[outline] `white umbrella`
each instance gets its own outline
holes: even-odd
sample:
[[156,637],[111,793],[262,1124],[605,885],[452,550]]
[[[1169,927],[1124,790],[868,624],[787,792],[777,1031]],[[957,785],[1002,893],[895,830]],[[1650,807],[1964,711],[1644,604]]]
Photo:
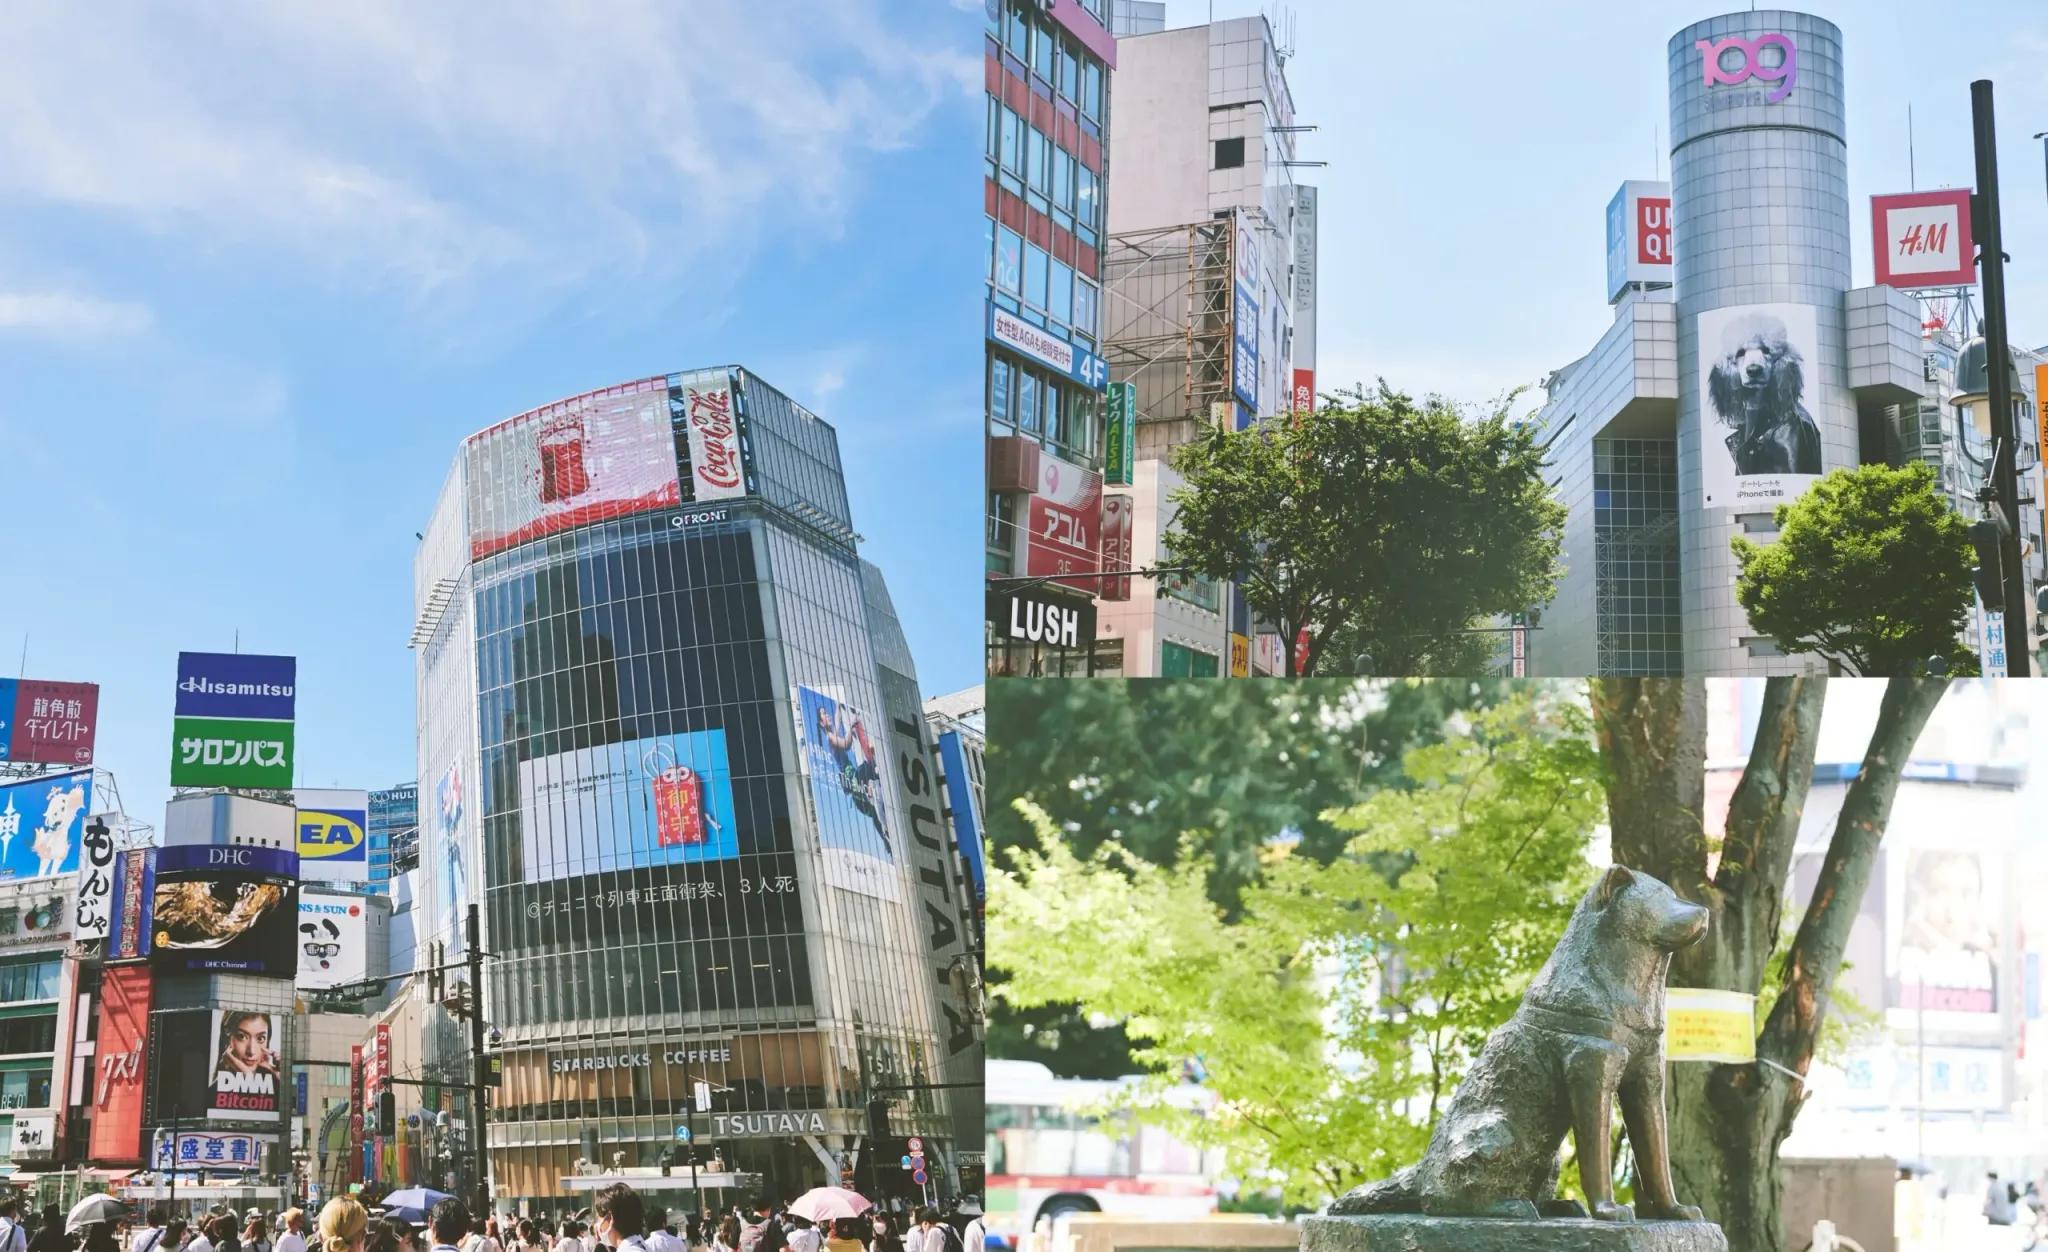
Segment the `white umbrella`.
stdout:
[[834,1187],[813,1188],[790,1203],[789,1211],[815,1223],[822,1223],[842,1217],[857,1217],[875,1206],[872,1202],[855,1192],[847,1189]]
[[85,1198],[72,1208],[67,1218],[66,1233],[75,1232],[87,1224],[116,1221],[127,1215],[126,1206],[120,1201],[107,1194],[95,1194]]

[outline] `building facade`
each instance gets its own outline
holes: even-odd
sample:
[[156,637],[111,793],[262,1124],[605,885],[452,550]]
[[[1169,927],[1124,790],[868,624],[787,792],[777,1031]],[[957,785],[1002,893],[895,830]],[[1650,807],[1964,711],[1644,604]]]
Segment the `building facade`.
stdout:
[[[1833,469],[1922,457],[1941,461],[1948,423],[1942,359],[1955,356],[1929,330],[1919,298],[1888,285],[1855,286],[1852,276],[1842,35],[1832,23],[1807,14],[1763,9],[1711,18],[1679,30],[1667,45],[1671,146],[1669,183],[1625,182],[1608,208],[1608,285],[1615,322],[1588,354],[1550,375],[1538,420],[1550,448],[1554,484],[1569,511],[1559,592],[1528,615],[1526,674],[1782,674],[1827,672],[1820,656],[1787,655],[1750,625],[1735,597],[1734,535],[1766,542],[1776,535],[1773,511]],[[1970,488],[1952,472],[1943,483],[1961,506]]]
[[[423,835],[413,919],[419,970],[466,960],[470,908],[479,907],[486,962],[482,1002],[503,1074],[490,1096],[489,1165],[499,1207],[560,1208],[560,1198],[624,1176],[684,1207],[693,1169],[703,1186],[795,1193],[871,1166],[911,1134],[950,1168],[957,1142],[946,1076],[981,1063],[974,1038],[956,1027],[926,961],[939,958],[924,918],[958,911],[957,889],[931,850],[933,815],[919,784],[915,683],[899,636],[876,633],[876,576],[858,561],[833,428],[743,369],[720,368],[641,380],[525,413],[467,440],[425,530],[415,569]],[[460,1080],[470,1069],[468,1026],[439,1011],[423,1023],[425,1069]],[[860,1181],[890,1189],[908,1184],[898,1167]],[[436,1112],[467,1113],[452,1088]],[[459,967],[446,975],[452,995],[468,980]]]
[[395,872],[402,872],[406,861],[417,861],[418,789],[416,782],[370,792],[367,832],[369,885],[371,890],[388,893]]
[[[1179,482],[1169,463],[1175,450],[1217,425],[1238,431],[1307,403],[1313,389],[1313,350],[1296,339],[1297,321],[1313,328],[1315,189],[1296,182],[1298,124],[1285,70],[1289,54],[1264,16],[1168,30],[1158,7],[1132,5],[1118,10],[1117,111],[1111,123],[1111,150],[1118,160],[1119,193],[1111,206],[1104,292],[1104,335],[1112,385],[1104,529],[1133,568],[1170,565],[1171,491]],[[1198,580],[1118,579],[1097,609],[1101,648],[1116,652],[1113,672],[1128,676],[1243,676],[1279,672],[1283,663],[1277,635],[1252,620],[1237,587]]]
[[985,39],[985,392],[988,450],[986,566],[992,584],[986,638],[990,673],[1038,676],[1091,673],[1097,660],[1093,649],[1012,631],[1009,591],[1034,594],[1061,614],[1078,613],[1095,596],[1102,555],[1105,366],[1101,342],[1103,255],[1109,180],[1108,135],[1116,44],[1106,28],[1108,0],[987,0]]

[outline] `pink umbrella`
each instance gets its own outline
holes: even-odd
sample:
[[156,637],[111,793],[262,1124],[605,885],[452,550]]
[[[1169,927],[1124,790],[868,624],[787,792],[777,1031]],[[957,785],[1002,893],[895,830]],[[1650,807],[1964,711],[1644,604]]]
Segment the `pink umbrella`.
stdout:
[[789,1204],[789,1211],[810,1221],[821,1224],[839,1218],[857,1217],[874,1207],[873,1203],[854,1191],[835,1187],[818,1187],[807,1192]]

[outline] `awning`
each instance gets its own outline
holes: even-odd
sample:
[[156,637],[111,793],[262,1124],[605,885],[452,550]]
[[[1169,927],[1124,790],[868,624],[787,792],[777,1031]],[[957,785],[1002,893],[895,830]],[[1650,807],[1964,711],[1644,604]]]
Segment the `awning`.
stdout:
[[119,1182],[127,1179],[138,1171],[134,1169],[90,1169],[84,1170],[84,1176],[89,1179],[108,1182]]

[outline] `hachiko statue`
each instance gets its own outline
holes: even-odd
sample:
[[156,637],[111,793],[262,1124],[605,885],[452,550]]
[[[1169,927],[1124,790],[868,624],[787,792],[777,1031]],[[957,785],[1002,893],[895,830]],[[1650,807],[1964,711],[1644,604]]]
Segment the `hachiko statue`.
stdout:
[[1644,1218],[1700,1220],[1699,1209],[1677,1202],[1670,1174],[1664,1101],[1663,1004],[1671,953],[1698,940],[1708,928],[1708,910],[1682,900],[1659,880],[1615,865],[1579,902],[1558,945],[1531,985],[1513,1019],[1491,1036],[1436,1127],[1424,1159],[1389,1179],[1357,1188],[1334,1203],[1331,1213],[1421,1212],[1428,1215],[1530,1217],[1579,1214],[1575,1201],[1555,1201],[1559,1152],[1567,1128],[1575,1137],[1581,1181],[1595,1218],[1628,1222],[1638,1214],[1613,1201],[1610,1118],[1617,1095],[1637,1167],[1639,1212]]

